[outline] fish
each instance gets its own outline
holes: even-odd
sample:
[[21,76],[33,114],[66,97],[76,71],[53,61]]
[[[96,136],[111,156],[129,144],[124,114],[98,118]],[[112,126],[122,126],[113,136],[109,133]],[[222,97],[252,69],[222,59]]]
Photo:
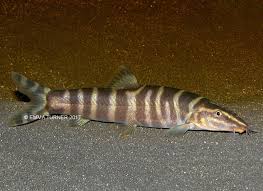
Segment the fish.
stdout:
[[134,74],[126,66],[121,66],[117,74],[108,86],[104,87],[96,87],[76,89],[72,89],[52,90],[37,83],[16,72],[11,72],[11,77],[16,86],[18,91],[30,98],[29,105],[23,111],[19,112],[12,117],[9,122],[9,126],[18,126],[27,124],[36,121],[37,119],[29,116],[76,115],[81,116],[75,120],[75,124],[82,126],[90,121],[109,122],[130,126],[167,129],[167,134],[178,135],[182,135],[189,131],[201,130],[206,131],[211,131],[232,132],[241,134],[245,133],[248,134],[252,131],[247,123],[234,113],[229,111],[206,98],[194,93],[184,90],[171,87],[151,85],[140,85]]

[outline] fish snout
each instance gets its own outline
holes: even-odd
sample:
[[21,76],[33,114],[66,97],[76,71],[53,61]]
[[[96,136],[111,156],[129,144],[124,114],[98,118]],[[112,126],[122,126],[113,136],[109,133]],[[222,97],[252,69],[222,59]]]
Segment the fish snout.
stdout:
[[234,127],[234,132],[237,132],[241,134],[244,133],[249,134],[254,131],[246,124],[243,125],[241,125],[235,128]]

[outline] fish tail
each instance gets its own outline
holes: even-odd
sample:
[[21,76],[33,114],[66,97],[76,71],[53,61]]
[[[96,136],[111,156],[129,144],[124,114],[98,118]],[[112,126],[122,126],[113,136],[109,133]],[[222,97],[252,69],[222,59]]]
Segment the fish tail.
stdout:
[[30,98],[30,102],[27,108],[26,107],[23,111],[19,112],[12,117],[11,118],[9,122],[9,126],[16,126],[26,124],[31,122],[37,120],[36,117],[31,117],[34,116],[42,116],[47,115],[49,114],[46,108],[46,104],[47,102],[46,98],[48,93],[50,90],[49,88],[41,86],[38,83],[28,79],[24,76],[15,72],[12,72],[11,75],[13,81],[17,87],[17,90]]

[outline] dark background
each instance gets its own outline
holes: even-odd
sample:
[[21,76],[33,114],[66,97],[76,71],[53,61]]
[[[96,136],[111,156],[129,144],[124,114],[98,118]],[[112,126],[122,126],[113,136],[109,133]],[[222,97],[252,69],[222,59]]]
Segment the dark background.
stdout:
[[0,62],[1,98],[9,99],[14,86],[10,84],[10,71],[17,71],[51,88],[72,88],[107,85],[120,64],[128,65],[142,84],[158,84],[176,87],[196,92],[215,100],[227,102],[240,100],[257,99],[263,95],[262,73],[263,59],[263,2],[259,0],[240,1],[236,0],[223,0],[209,1],[203,0],[153,1],[121,1],[117,0],[99,1],[64,0],[58,1],[39,0],[31,1],[2,0],[0,4]]

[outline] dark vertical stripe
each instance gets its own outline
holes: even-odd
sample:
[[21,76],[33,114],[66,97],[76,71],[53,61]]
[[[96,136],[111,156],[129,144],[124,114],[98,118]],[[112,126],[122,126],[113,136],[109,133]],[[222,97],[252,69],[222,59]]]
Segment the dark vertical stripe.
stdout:
[[83,111],[83,117],[90,119],[88,118],[90,118],[91,108],[91,98],[92,90],[94,89],[90,88],[85,88],[87,89],[83,89],[84,106]]
[[207,98],[203,98],[203,99],[199,101],[199,102],[194,105],[193,109],[196,109],[202,106],[207,107],[205,108],[216,109],[219,107],[215,105],[210,103],[210,102]]
[[157,110],[155,109],[157,109],[155,104],[157,95],[158,93],[159,87],[152,87],[153,92],[150,98],[151,102],[151,107],[150,114],[153,128],[154,127],[160,127],[161,125],[160,121],[159,120],[157,114]]
[[142,89],[140,93],[136,96],[136,109],[135,113],[136,112],[135,119],[139,124],[137,125],[141,125],[145,126],[145,125],[147,126],[146,118],[145,113],[145,99],[147,92],[151,89],[148,87],[146,87]]
[[199,97],[198,95],[190,92],[183,92],[181,96],[179,98],[179,105],[181,116],[181,120],[184,121],[187,114],[188,114],[189,110],[189,103],[196,98]]
[[109,105],[109,101],[111,93],[111,89],[107,88],[109,89],[104,88],[100,88],[98,89],[97,102],[96,119],[104,121],[108,121],[108,115]]
[[[168,125],[172,125],[177,123],[175,107],[173,101],[173,97],[178,90],[173,88],[166,87],[165,86],[164,91],[161,97],[161,110],[162,116],[165,120],[166,119],[170,117],[171,121],[172,124],[166,124]],[[170,112],[170,116],[167,116],[167,114],[165,110],[166,104],[167,101],[169,106]]]
[[69,90],[70,100],[69,99],[70,103],[70,114],[73,115],[78,115],[78,103],[79,105],[78,96],[78,90],[76,89],[72,89],[74,90]]
[[174,105],[174,101],[173,99],[175,95],[178,91],[181,91],[178,89],[174,89],[172,90],[173,92],[173,96],[170,98],[169,103],[171,108],[169,109],[171,109],[170,112],[171,110],[170,116],[171,114],[171,119],[173,124],[176,125],[178,124],[178,121],[176,112],[176,108],[175,108],[176,106]]
[[126,92],[128,90],[117,90],[116,100],[116,104],[115,119],[116,122],[125,123],[127,122],[127,118],[128,102]]

